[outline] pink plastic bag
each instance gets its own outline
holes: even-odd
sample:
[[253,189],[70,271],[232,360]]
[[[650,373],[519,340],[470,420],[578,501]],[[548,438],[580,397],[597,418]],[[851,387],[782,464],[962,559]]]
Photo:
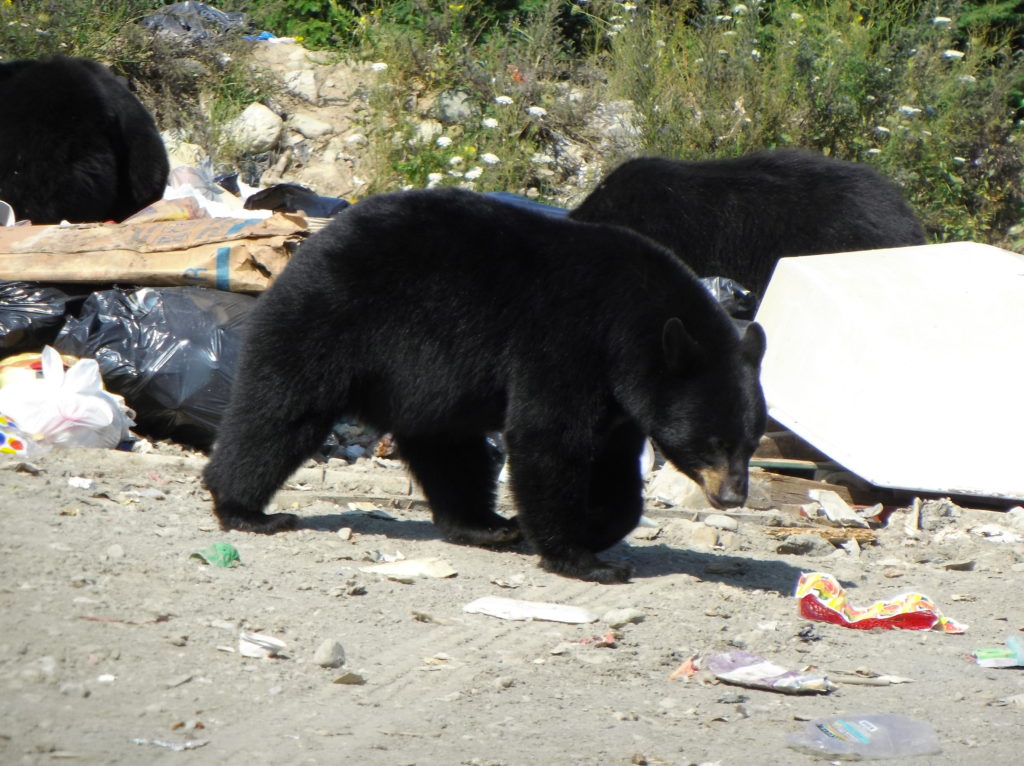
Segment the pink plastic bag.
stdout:
[[97,362],[92,359],[81,359],[65,372],[60,354],[48,345],[42,352],[42,378],[15,381],[0,389],[0,412],[14,420],[20,429],[41,445],[64,447],[74,446],[112,448],[129,438],[129,427],[134,425],[133,412],[125,407],[122,399],[104,390]]

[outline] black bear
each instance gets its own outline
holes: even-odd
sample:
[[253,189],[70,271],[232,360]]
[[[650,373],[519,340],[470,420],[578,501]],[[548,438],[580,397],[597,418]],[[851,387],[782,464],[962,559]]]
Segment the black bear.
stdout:
[[37,223],[120,221],[162,197],[169,173],[168,158],[154,119],[123,82],[102,65],[92,60],[57,56],[49,59],[0,62],[0,198],[12,205],[17,217]]
[[925,244],[924,232],[916,216],[895,186],[868,166],[795,149],[757,151],[737,158],[687,162],[655,157],[633,158],[614,169],[569,215],[576,220],[616,224],[631,228],[670,248],[699,275],[728,277],[761,296],[780,257]]
[[[718,507],[742,505],[747,493],[748,461],[764,428],[766,412],[758,375],[765,344],[763,329],[752,323],[742,335],[692,272],[665,249],[627,229],[556,218],[465,190],[439,189],[382,194],[354,204],[306,242],[250,313],[233,390],[204,477],[222,527],[268,533],[296,525],[295,515],[262,513],[277,488],[322,442],[342,414],[393,433],[398,450],[426,494],[436,524],[451,541],[498,546],[518,539],[520,528],[549,571],[601,582],[625,581],[631,575],[628,564],[604,562],[594,554],[621,540],[638,522],[642,508],[641,449],[648,434],[678,468],[700,483],[710,501]],[[517,520],[495,514],[495,478],[486,434],[503,430]]]

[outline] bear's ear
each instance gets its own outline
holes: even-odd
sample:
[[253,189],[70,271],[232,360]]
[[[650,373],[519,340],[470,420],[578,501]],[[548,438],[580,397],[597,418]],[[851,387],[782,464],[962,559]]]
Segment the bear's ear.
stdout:
[[762,360],[766,349],[766,336],[763,327],[755,322],[751,322],[748,326],[740,342],[740,346],[741,358],[752,367],[756,368],[760,366]]
[[669,370],[676,372],[688,367],[695,367],[704,361],[704,353],[698,344],[686,330],[680,319],[673,317],[666,322],[663,328],[662,341],[664,360]]

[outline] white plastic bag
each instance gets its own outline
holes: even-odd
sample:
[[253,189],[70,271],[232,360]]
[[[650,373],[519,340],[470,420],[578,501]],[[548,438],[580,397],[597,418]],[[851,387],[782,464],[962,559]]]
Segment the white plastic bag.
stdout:
[[81,359],[65,372],[60,354],[48,345],[42,352],[42,378],[17,381],[0,388],[0,412],[14,420],[22,430],[42,445],[69,447],[74,446],[112,448],[129,438],[129,427],[133,425],[133,412],[125,407],[122,399],[104,390],[97,362],[93,359]]

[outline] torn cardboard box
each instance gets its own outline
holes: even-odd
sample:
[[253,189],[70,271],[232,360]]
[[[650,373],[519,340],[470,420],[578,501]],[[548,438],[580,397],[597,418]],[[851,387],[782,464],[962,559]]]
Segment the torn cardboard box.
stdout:
[[237,292],[256,292],[264,290],[288,263],[290,251],[309,230],[302,215],[278,213],[263,219],[212,218],[115,224],[81,224],[62,226],[20,226],[0,228],[0,280],[71,283],[127,283],[143,286],[202,286]]

